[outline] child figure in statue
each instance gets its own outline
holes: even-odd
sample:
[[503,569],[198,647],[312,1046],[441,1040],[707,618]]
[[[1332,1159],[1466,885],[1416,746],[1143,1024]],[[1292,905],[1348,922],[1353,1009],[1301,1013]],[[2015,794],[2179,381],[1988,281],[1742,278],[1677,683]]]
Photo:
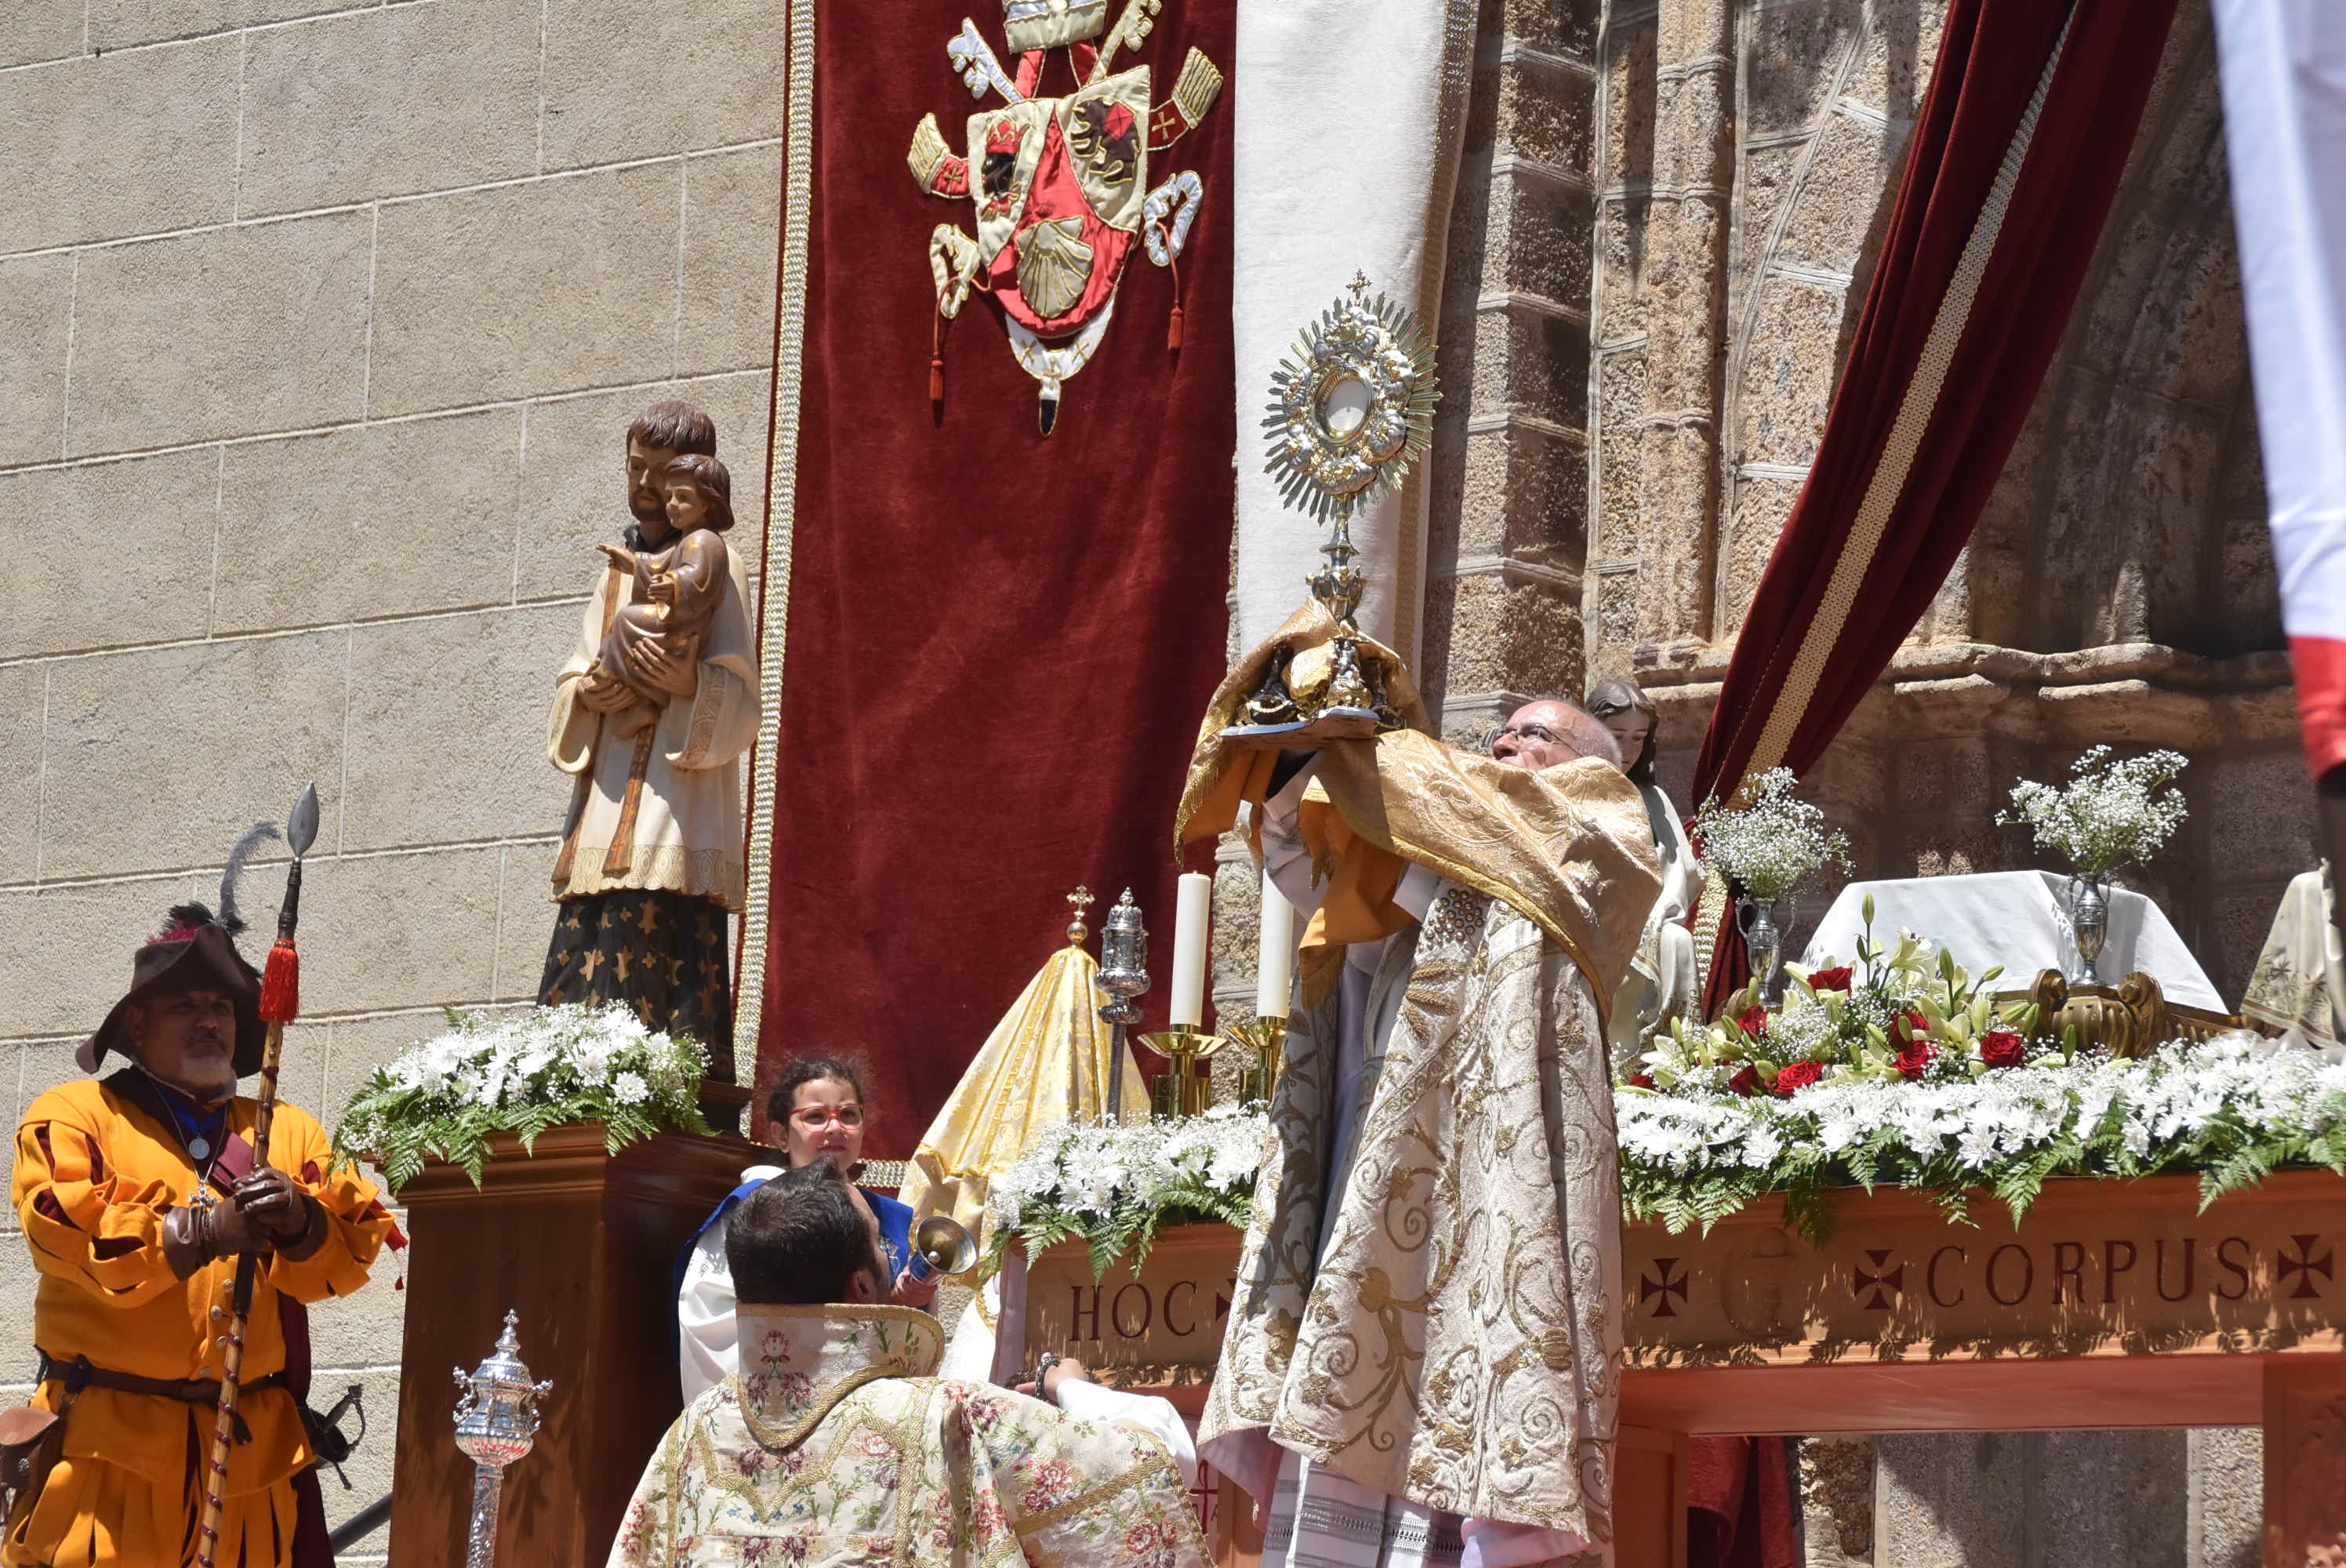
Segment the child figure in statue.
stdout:
[[699,662],[702,642],[723,596],[729,573],[727,547],[719,535],[732,526],[729,470],[712,455],[686,454],[670,461],[660,478],[666,518],[672,533],[664,548],[634,552],[617,545],[597,545],[617,567],[634,577],[628,599],[611,618],[596,667],[585,678],[590,682],[625,684],[638,699],[614,716],[613,733],[632,739],[656,723],[670,694],[630,677],[627,650],[650,638],[677,664],[688,668]]

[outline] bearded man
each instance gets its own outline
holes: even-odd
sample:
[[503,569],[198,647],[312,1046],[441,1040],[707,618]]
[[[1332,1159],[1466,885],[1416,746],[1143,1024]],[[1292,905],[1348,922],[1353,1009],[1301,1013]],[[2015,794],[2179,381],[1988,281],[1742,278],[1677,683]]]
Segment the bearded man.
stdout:
[[260,1252],[215,1563],[250,1568],[331,1568],[303,1405],[309,1378],[306,1304],[356,1292],[393,1226],[373,1186],[347,1167],[335,1170],[329,1139],[311,1115],[280,1099],[275,1105],[267,1166],[254,1168],[255,1101],[234,1095],[239,1078],[259,1071],[264,1044],[257,974],[237,953],[232,901],[224,895],[225,923],[199,903],[173,908],[167,927],[134,954],[132,986],[77,1054],[87,1072],[117,1053],[126,1064],[104,1078],[68,1083],[36,1098],[18,1125],[13,1199],[38,1274],[32,1322],[40,1377],[32,1407],[61,1416],[11,1512],[0,1561],[58,1568],[192,1563],[224,1361],[221,1343],[240,1253]]
[[1222,736],[1283,643],[1299,695],[1327,663],[1333,622],[1312,605],[1234,671],[1209,709],[1183,802],[1183,840],[1213,836],[1242,817],[1275,884],[1309,918],[1271,1118],[1277,1144],[1260,1178],[1200,1440],[1201,1454],[1267,1506],[1265,1565],[1531,1564],[1609,1548],[1609,1474],[1621,1339],[1618,1179],[1604,1013],[1630,961],[1660,881],[1642,800],[1604,727],[1566,703],[1538,702],[1518,710],[1487,758],[1435,741],[1394,656],[1366,642],[1409,728],[1284,755],[1236,750]]
[[[627,671],[600,672],[599,662],[614,617],[640,593],[634,575],[607,562],[586,605],[578,643],[557,676],[548,756],[577,781],[552,881],[560,909],[541,981],[541,1003],[626,1004],[648,1026],[691,1037],[709,1049],[713,1079],[732,1083],[732,999],[727,915],[742,910],[746,885],[739,761],[755,741],[760,709],[756,648],[741,551],[726,550],[728,576],[694,661],[682,661],[657,636],[626,640]],[[660,483],[670,461],[681,455],[714,456],[717,438],[710,416],[690,403],[656,402],[629,426],[626,445],[630,524],[624,536],[627,551],[648,555],[675,542]],[[638,699],[638,689],[668,694],[657,721],[629,738],[616,734],[615,718]]]
[[1099,1388],[1075,1361],[1048,1358],[1035,1390],[1043,1398],[934,1375],[944,1349],[942,1328],[926,1311],[888,1305],[891,1276],[874,1216],[828,1157],[774,1176],[731,1212],[726,1250],[737,1296],[740,1369],[688,1404],[645,1470],[608,1559],[609,1568],[695,1568],[751,1562],[831,1564],[890,1563],[972,1568],[1022,1563],[1039,1568],[1204,1568],[1209,1560],[1188,1493],[1196,1463],[1185,1426],[1168,1402]]

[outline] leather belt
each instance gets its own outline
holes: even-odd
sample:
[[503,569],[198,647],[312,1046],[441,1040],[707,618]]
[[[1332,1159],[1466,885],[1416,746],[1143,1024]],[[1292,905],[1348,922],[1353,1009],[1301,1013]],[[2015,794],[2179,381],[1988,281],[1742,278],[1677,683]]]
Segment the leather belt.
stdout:
[[[77,1396],[84,1389],[93,1387],[169,1400],[194,1407],[217,1408],[222,1386],[217,1379],[158,1380],[95,1367],[85,1355],[66,1362],[38,1349],[40,1382],[61,1381],[69,1396]],[[287,1386],[282,1371],[240,1384],[240,1393]],[[235,1441],[241,1445],[252,1440],[240,1410],[235,1416]]]

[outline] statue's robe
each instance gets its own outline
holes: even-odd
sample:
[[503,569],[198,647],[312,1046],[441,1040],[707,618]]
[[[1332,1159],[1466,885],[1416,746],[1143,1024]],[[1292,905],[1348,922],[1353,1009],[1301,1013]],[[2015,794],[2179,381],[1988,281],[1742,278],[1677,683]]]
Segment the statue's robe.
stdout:
[[627,603],[634,578],[613,568],[604,571],[584,609],[577,643],[557,676],[548,758],[577,780],[553,877],[553,895],[561,904],[541,982],[541,1003],[625,1003],[650,1026],[689,1036],[711,1048],[713,1075],[731,1080],[732,1004],[727,913],[743,910],[746,884],[740,760],[753,745],[761,714],[756,644],[740,550],[727,550],[728,579],[701,645],[693,693],[668,700],[655,727],[632,742],[611,734],[611,720],[578,699],[578,682],[595,665],[617,612]]
[[[222,1375],[221,1326],[210,1313],[228,1305],[238,1259],[225,1257],[177,1278],[161,1244],[164,1217],[206,1186],[174,1129],[115,1079],[70,1083],[39,1096],[17,1126],[13,1200],[36,1268],[31,1342],[56,1364],[81,1359],[109,1371],[170,1383]],[[239,1414],[251,1440],[231,1448],[217,1562],[282,1568],[294,1561],[297,1476],[315,1459],[292,1390],[258,1384],[288,1369],[285,1299],[306,1304],[356,1292],[393,1226],[373,1186],[349,1167],[334,1169],[329,1138],[308,1113],[280,1101],[273,1119],[269,1159],[326,1210],[328,1233],[317,1251],[300,1260],[271,1252],[258,1273],[246,1338]],[[0,1562],[67,1568],[156,1568],[191,1562],[214,1420],[212,1409],[140,1392],[89,1386],[74,1397],[55,1379],[36,1387],[31,1402],[66,1414],[63,1453],[39,1493],[11,1522]],[[257,1103],[240,1096],[228,1111],[227,1133],[250,1145]],[[225,1199],[224,1175],[212,1196]]]
[[929,1314],[900,1307],[741,1307],[742,1369],[689,1404],[645,1469],[608,1559],[610,1568],[682,1568],[768,1562],[821,1568],[885,1563],[953,1568],[1202,1568],[1209,1560],[1178,1459],[1160,1432],[1178,1433],[1179,1419],[1165,1402],[1067,1385],[1066,1410],[997,1387],[933,1376],[943,1350],[942,1330]]
[[1673,1019],[1699,1023],[1699,968],[1694,937],[1684,923],[1698,904],[1708,879],[1674,805],[1658,783],[1639,785],[1660,859],[1662,888],[1649,914],[1629,970],[1613,1001],[1607,1029],[1616,1078],[1627,1078],[1642,1071],[1639,1061],[1656,1033],[1666,1034]]
[[[1409,729],[1323,747],[1288,827],[1316,881],[1282,1074],[1270,1107],[1274,1143],[1257,1190],[1220,1359],[1199,1433],[1202,1455],[1269,1506],[1273,1541],[1292,1530],[1294,1562],[1399,1563],[1459,1528],[1486,1561],[1537,1561],[1610,1542],[1610,1469],[1621,1339],[1618,1177],[1604,1014],[1635,953],[1661,884],[1655,842],[1637,789],[1615,767],[1587,759],[1534,772],[1467,754]],[[1263,801],[1270,754],[1229,752],[1218,738],[1265,657],[1260,652],[1233,674],[1207,718],[1179,832],[1203,838]],[[1276,877],[1284,800],[1249,819]],[[1309,610],[1284,635],[1312,636]]]

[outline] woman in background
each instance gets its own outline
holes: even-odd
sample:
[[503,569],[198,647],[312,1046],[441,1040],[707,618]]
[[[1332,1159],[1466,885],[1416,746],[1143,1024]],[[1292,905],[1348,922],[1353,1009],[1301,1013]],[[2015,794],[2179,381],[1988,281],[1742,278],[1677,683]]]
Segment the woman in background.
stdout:
[[[712,1212],[680,1257],[677,1279],[680,1378],[686,1403],[738,1369],[734,1288],[726,1253],[727,1218],[733,1207],[786,1166],[753,1166],[743,1171],[744,1182]],[[796,1168],[828,1156],[852,1180],[860,1166],[866,1120],[859,1078],[852,1065],[837,1059],[810,1055],[788,1063],[768,1102],[769,1137],[783,1150],[787,1168]],[[909,1277],[911,1208],[892,1196],[860,1186],[855,1190],[875,1217],[894,1282],[894,1304],[927,1308],[938,1293],[936,1278],[917,1284]]]

